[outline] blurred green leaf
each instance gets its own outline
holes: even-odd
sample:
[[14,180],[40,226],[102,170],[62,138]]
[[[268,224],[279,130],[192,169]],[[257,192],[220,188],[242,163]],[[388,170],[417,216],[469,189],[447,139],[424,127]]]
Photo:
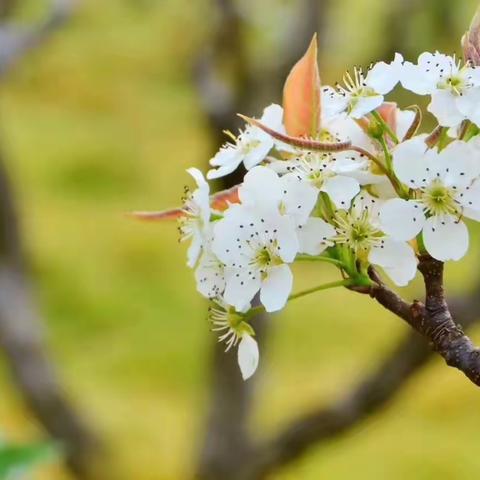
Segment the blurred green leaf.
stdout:
[[52,460],[55,456],[57,452],[56,448],[50,444],[46,443],[35,443],[37,444],[23,445],[0,444],[0,480],[7,480],[21,478],[20,475],[32,470],[37,465]]

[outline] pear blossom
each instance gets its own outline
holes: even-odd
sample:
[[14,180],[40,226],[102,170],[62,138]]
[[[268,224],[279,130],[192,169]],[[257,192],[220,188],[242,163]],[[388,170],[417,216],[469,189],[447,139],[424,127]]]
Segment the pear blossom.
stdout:
[[355,254],[358,259],[380,266],[397,286],[404,286],[415,277],[417,261],[413,248],[406,242],[397,240],[385,233],[382,229],[379,216],[382,201],[362,191],[356,198],[350,210],[338,212],[335,219],[337,235],[332,239],[338,244],[348,246]]
[[209,223],[211,212],[210,208],[209,187],[201,172],[195,168],[189,168],[187,171],[195,180],[197,184],[197,189],[190,193],[187,188],[182,211],[182,215],[179,219],[179,224],[180,240],[183,241],[191,240],[187,255],[187,265],[192,269],[197,262],[202,250],[204,242],[209,235]]
[[426,135],[421,135],[399,145],[393,152],[393,165],[396,176],[413,191],[414,198],[410,200],[397,198],[389,200],[383,205],[380,216],[383,230],[398,240],[410,240],[422,231],[425,247],[432,257],[442,261],[458,260],[464,256],[467,250],[469,241],[468,231],[462,217],[480,219],[480,153],[473,148],[472,144],[461,141],[454,141],[439,153],[437,149],[428,149],[424,141]]
[[245,175],[243,183],[239,189],[239,197],[243,205],[251,206],[262,212],[266,215],[270,213],[286,215],[292,220],[295,226],[297,226],[305,224],[316,203],[318,195],[318,191],[310,185],[302,182],[294,175],[285,175],[281,177],[275,172],[267,167],[256,166]]
[[197,265],[195,272],[196,283],[198,292],[205,297],[211,299],[221,297],[225,288],[225,284],[224,265],[213,253],[209,248],[204,248]]
[[335,228],[330,224],[321,218],[317,217],[310,217],[306,223],[306,224],[298,227],[297,234],[299,242],[299,253],[302,253],[314,256],[320,255],[321,253],[334,244],[333,239],[336,234]]
[[472,66],[468,63],[463,65],[456,58],[437,52],[433,53],[425,52],[418,57],[418,63],[405,62],[402,69],[401,82],[404,88],[420,95],[431,95],[431,102],[427,108],[437,119],[440,125],[447,127],[457,127],[464,119],[468,119],[480,126],[480,111],[478,107],[480,100],[480,68]]
[[254,337],[254,330],[246,320],[244,314],[236,311],[231,307],[222,302],[217,300],[213,305],[209,307],[209,319],[212,324],[212,331],[220,333],[219,342],[226,342],[226,352],[238,345],[237,355],[237,359],[243,379],[246,380],[254,374],[258,366],[259,360],[259,350],[258,345]]
[[[264,160],[275,145],[276,144],[272,137],[259,128],[252,125],[247,125],[243,131],[236,138],[232,135],[232,142],[226,143],[210,161],[210,165],[214,168],[207,173],[207,179],[213,179],[225,176],[231,173],[239,167],[242,162],[247,170],[257,165]],[[260,122],[276,131],[284,131],[282,120],[283,118],[283,109],[279,105],[273,104],[264,109]]]
[[246,380],[252,376],[255,372],[258,366],[259,360],[259,353],[258,344],[252,336],[247,334],[243,334],[238,347],[238,362],[241,372],[243,380]]
[[333,116],[345,112],[354,119],[358,119],[374,110],[382,104],[384,100],[384,96],[392,90],[400,80],[401,68],[403,61],[403,57],[397,53],[391,63],[379,62],[374,65],[365,72],[360,68],[354,68],[353,74],[346,73],[343,79],[343,85],[339,85],[335,88],[327,86],[322,88],[322,98],[326,107],[326,115]]
[[230,207],[222,220],[218,221],[214,228],[214,238],[212,249],[216,255],[225,265],[225,277],[226,285],[223,297],[226,303],[233,306],[240,311],[250,302],[256,293],[260,290],[260,301],[268,312],[277,311],[284,307],[292,288],[293,277],[288,264],[294,261],[299,248],[299,244],[294,225],[288,216],[272,213],[267,216],[247,206],[237,205]]

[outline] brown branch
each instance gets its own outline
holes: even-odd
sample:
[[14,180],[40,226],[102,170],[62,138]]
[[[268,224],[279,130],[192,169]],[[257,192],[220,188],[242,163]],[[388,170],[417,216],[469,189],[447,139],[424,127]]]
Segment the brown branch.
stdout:
[[[244,462],[244,468],[233,478],[241,480],[259,480],[265,478],[270,473],[296,460],[310,449],[318,447],[344,434],[373,415],[378,413],[397,397],[408,381],[424,367],[433,356],[433,352],[425,338],[412,330],[392,349],[373,371],[368,374],[356,385],[329,406],[319,408],[294,421],[282,431],[269,440],[258,446],[250,460]],[[472,294],[452,302],[452,309],[464,328],[468,328],[478,320],[477,312],[480,308],[479,286]],[[376,299],[394,313],[408,321],[411,319],[411,305],[404,301],[395,293],[380,283],[375,291]],[[377,281],[380,279],[373,273]]]
[[378,285],[370,290],[370,295],[386,308],[402,318],[418,332],[431,342],[432,348],[443,357],[447,364],[462,371],[473,383],[480,386],[480,349],[474,346],[469,337],[465,335],[461,327],[454,322],[445,298],[443,283],[443,263],[428,256],[423,256],[420,260],[419,269],[424,278],[426,293],[425,306],[417,301],[410,305],[385,286],[374,272],[371,272]]

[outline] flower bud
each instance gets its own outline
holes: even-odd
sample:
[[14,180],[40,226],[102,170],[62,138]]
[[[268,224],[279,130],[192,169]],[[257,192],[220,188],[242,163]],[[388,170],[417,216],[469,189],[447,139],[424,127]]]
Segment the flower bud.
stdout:
[[463,50],[464,58],[466,62],[470,62],[474,66],[480,66],[480,6],[472,21],[469,29],[464,35],[461,42]]

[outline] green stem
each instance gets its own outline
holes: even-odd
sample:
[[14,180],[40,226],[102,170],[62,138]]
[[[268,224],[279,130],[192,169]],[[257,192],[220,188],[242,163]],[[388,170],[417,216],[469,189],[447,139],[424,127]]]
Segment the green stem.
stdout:
[[322,256],[317,256],[305,255],[301,254],[303,255],[297,255],[295,259],[297,261],[310,261],[317,262],[315,261],[330,263],[340,267],[344,267],[344,265],[342,261],[330,257]]
[[388,148],[387,142],[386,141],[383,135],[378,139],[381,144],[384,153],[386,165],[388,170],[390,174],[393,172],[392,157]]
[[342,287],[352,286],[356,283],[353,279],[345,279],[339,281],[331,282],[324,284],[290,295],[288,301],[293,300],[307,295],[313,293],[320,291],[329,289],[344,286]]
[[[343,280],[331,282],[324,284],[293,294],[288,297],[288,301],[289,301],[320,291],[343,286],[346,287],[355,285],[355,280],[349,278]],[[265,311],[265,306],[261,305],[251,309],[244,315],[243,320],[247,320],[256,315]]]
[[399,143],[399,139],[398,138],[391,128],[376,110],[375,110],[371,112],[372,115],[375,119],[382,127],[392,140],[397,144]]

